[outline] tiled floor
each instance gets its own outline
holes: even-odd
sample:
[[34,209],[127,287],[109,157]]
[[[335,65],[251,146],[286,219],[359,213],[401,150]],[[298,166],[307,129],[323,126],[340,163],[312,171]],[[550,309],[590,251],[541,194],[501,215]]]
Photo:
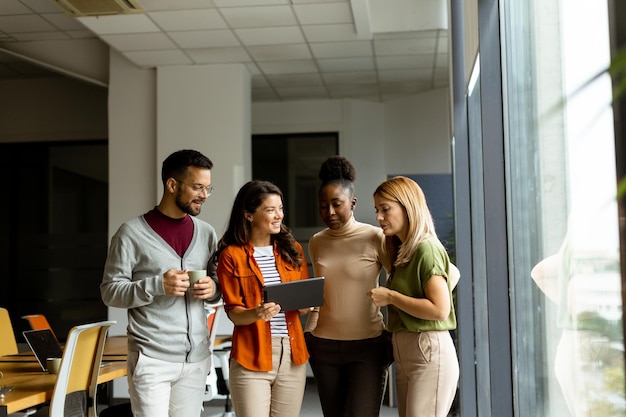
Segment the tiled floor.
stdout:
[[[321,407],[320,406],[315,385],[313,378],[308,378],[304,399],[301,411],[300,417],[322,417]],[[205,404],[205,409],[201,417],[216,417],[221,416],[224,410],[224,400],[218,399]],[[397,417],[397,409],[388,407],[387,405],[383,404],[379,416],[382,417]]]

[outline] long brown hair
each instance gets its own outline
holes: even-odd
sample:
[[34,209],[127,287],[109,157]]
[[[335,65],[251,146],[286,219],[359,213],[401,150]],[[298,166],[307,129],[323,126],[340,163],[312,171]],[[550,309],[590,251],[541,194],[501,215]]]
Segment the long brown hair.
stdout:
[[382,183],[376,188],[374,195],[388,200],[397,202],[403,207],[408,225],[407,239],[403,243],[396,235],[386,237],[385,244],[386,250],[391,261],[394,266],[401,266],[407,264],[417,249],[418,245],[424,240],[431,237],[437,237],[432,216],[429,210],[424,193],[418,184],[410,178],[402,176],[397,176]]
[[[219,257],[219,253],[228,245],[235,245],[244,246],[249,242],[251,233],[251,225],[245,218],[245,213],[254,213],[257,209],[269,195],[278,195],[282,201],[283,195],[280,189],[271,182],[265,181],[253,180],[242,186],[235,198],[232,209],[227,229],[218,244],[218,249],[215,255],[216,259]],[[282,258],[296,268],[300,268],[303,263],[303,258],[301,252],[297,249],[293,235],[287,226],[281,223],[281,228],[279,233],[271,236],[272,243],[276,242]]]

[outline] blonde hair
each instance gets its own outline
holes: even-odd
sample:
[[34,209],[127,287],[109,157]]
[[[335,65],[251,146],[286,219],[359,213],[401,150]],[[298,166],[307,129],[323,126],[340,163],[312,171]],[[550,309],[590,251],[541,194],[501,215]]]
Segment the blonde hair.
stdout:
[[415,253],[419,244],[426,239],[433,237],[437,237],[432,216],[428,207],[424,193],[417,183],[411,179],[403,176],[397,176],[380,184],[375,191],[374,195],[390,201],[395,201],[401,205],[405,214],[408,225],[407,237],[405,242],[401,242],[397,236],[387,236],[385,239],[385,247],[393,266],[402,266],[407,264]]

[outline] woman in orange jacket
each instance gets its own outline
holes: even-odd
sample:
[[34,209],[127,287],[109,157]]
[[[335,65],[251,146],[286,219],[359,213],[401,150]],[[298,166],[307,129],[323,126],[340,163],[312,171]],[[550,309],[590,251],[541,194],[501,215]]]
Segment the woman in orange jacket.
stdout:
[[219,259],[217,273],[224,299],[225,309],[234,326],[229,370],[230,374],[229,386],[236,417],[299,416],[306,382],[306,364],[308,357],[298,310],[282,312],[280,305],[272,302],[264,303],[262,286],[308,278],[307,265],[302,247],[294,238],[288,228],[282,223],[284,216],[283,210],[282,193],[278,187],[268,181],[250,181],[240,189],[235,199],[227,229],[219,243],[218,252]]

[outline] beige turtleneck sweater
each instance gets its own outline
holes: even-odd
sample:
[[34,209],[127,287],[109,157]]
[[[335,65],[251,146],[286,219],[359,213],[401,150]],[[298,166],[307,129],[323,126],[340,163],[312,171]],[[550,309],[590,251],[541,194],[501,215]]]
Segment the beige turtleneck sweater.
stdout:
[[383,265],[388,269],[387,257],[383,249],[384,236],[380,228],[367,224],[358,222],[352,217],[341,229],[333,230],[327,228],[315,234],[309,241],[309,254],[316,276],[325,276],[324,304],[319,309],[319,315],[314,312],[310,315],[305,331],[311,330],[316,337],[337,340],[360,340],[379,336],[384,328],[383,316],[379,308],[374,305],[367,294],[369,290],[377,286],[380,272]]

